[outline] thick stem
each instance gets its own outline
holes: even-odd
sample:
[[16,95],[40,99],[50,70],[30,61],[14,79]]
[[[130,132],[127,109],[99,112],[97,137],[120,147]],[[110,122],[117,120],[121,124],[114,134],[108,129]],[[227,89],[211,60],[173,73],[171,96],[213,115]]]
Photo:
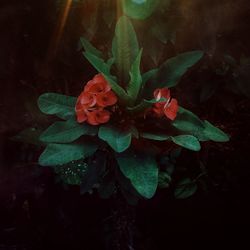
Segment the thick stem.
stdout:
[[135,224],[135,207],[129,205],[120,193],[115,195],[112,206],[113,207],[112,216],[112,233],[111,246],[108,250],[135,250],[134,242]]

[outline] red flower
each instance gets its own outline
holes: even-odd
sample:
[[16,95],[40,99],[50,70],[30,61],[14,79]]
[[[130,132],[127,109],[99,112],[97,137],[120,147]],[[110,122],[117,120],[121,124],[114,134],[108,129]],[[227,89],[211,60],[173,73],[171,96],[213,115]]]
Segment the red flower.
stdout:
[[87,116],[85,110],[79,110],[81,111],[76,111],[77,118],[77,122],[80,123],[82,123],[86,121],[87,120]]
[[93,79],[88,82],[84,88],[84,91],[80,95],[77,100],[75,108],[78,123],[86,122],[85,121],[92,125],[97,125],[108,122],[110,118],[110,112],[104,109],[105,107],[114,105],[117,101],[117,98],[113,91],[112,91],[110,86],[103,76],[102,74],[97,74]]
[[96,94],[96,99],[97,105],[101,107],[105,107],[114,105],[117,101],[117,98],[115,94],[111,91],[107,92],[101,93],[97,95]]
[[157,101],[161,99],[162,98],[164,98],[168,100],[170,97],[170,90],[167,88],[158,89],[160,88],[156,89],[154,92],[154,96]]
[[80,96],[78,97],[78,101],[76,101],[80,103],[80,105],[88,106],[89,107],[93,107],[96,103],[96,96],[90,93],[86,92],[82,92]]
[[176,118],[178,110],[178,103],[176,99],[172,98],[170,102],[165,104],[164,108],[164,112],[165,116],[169,118],[170,120],[174,120]]
[[154,92],[154,96],[156,100],[160,100],[161,98],[165,98],[166,100],[167,101],[155,103],[153,109],[153,111],[157,117],[163,117],[164,115],[171,120],[173,120],[176,118],[178,109],[178,103],[176,99],[170,97],[170,90],[167,88],[164,88],[160,89],[156,89]]
[[110,112],[106,110],[102,109],[96,109],[98,110],[94,110],[87,113],[87,122],[92,125],[98,125],[103,123],[107,123],[109,121],[110,117]]
[[111,90],[111,88],[107,81],[106,80],[103,76],[102,74],[97,74],[94,78],[87,83],[84,89],[84,91],[92,94],[105,93]]

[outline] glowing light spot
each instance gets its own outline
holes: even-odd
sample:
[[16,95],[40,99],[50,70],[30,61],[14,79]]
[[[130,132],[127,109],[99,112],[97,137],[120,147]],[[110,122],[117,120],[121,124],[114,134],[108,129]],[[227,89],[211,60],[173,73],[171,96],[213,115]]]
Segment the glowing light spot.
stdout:
[[66,2],[59,14],[58,20],[56,24],[55,28],[50,44],[47,57],[48,57],[47,60],[49,61],[56,55],[57,49],[61,39],[69,13],[71,5],[72,5],[72,0],[66,0]]
[[131,1],[137,4],[142,4],[148,1],[146,0],[133,0]]

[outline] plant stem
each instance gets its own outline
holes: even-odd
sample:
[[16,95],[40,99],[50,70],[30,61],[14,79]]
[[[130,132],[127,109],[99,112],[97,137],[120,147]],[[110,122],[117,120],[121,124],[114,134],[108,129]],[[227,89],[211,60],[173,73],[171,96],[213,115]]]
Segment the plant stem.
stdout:
[[112,250],[135,250],[134,244],[135,222],[135,207],[129,205],[125,199],[123,197],[121,193],[118,193],[114,195],[112,205],[113,210],[112,213],[112,231],[111,249],[110,247],[107,249]]

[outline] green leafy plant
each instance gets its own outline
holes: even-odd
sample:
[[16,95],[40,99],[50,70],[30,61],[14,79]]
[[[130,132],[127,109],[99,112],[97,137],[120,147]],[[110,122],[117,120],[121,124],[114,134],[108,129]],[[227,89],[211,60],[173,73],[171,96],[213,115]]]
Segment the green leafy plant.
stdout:
[[[128,17],[122,16],[117,23],[112,44],[111,58],[107,59],[103,56],[102,52],[93,47],[86,39],[82,38],[83,55],[99,73],[85,85],[84,89],[78,98],[55,93],[46,93],[41,95],[38,100],[38,106],[43,113],[56,116],[62,120],[54,123],[40,135],[40,141],[47,146],[39,159],[40,165],[54,167],[57,173],[63,173],[63,180],[70,184],[81,184],[83,194],[96,188],[102,197],[109,197],[118,187],[131,204],[138,198],[152,198],[158,187],[167,187],[171,180],[171,174],[161,168],[159,161],[163,148],[169,155],[179,147],[198,152],[201,148],[200,142],[205,141],[225,142],[230,139],[225,133],[207,121],[202,120],[190,111],[178,105],[178,101],[170,96],[170,89],[176,86],[188,69],[198,62],[203,56],[203,51],[194,51],[183,53],[167,60],[159,67],[146,72],[142,72],[141,65],[143,50],[139,48],[136,33]],[[185,180],[176,191],[176,196],[183,198],[195,191],[197,187],[190,180]],[[65,169],[73,169],[70,173],[71,178],[65,178]],[[76,167],[79,161],[87,162],[82,171],[82,166]],[[187,191],[185,186],[192,185],[192,190]],[[79,170],[76,179],[71,177]],[[128,3],[126,11],[130,11],[131,7]]]

